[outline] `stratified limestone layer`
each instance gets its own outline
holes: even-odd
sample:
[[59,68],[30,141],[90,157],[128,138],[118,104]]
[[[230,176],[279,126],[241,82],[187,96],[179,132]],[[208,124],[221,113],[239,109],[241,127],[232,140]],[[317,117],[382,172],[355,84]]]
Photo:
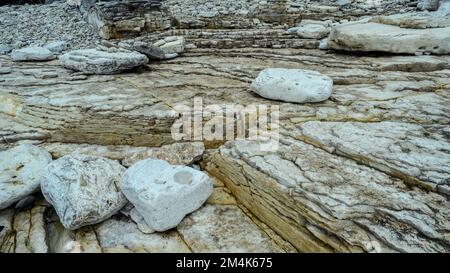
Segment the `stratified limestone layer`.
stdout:
[[302,123],[299,127],[301,133],[295,136],[333,153],[339,154],[403,179],[410,183],[445,194],[450,196],[450,145],[448,138],[450,127],[435,125],[423,126],[407,123],[391,122],[367,123],[313,122]]
[[447,198],[439,194],[408,186],[402,180],[391,177],[379,171],[356,163],[355,161],[334,155],[308,144],[286,138],[276,152],[261,152],[258,143],[245,141],[229,142],[216,153],[212,154],[207,169],[210,173],[221,179],[237,198],[243,204],[254,214],[292,244],[300,251],[341,252],[379,251],[388,252],[447,252],[450,248],[449,217],[449,207]]

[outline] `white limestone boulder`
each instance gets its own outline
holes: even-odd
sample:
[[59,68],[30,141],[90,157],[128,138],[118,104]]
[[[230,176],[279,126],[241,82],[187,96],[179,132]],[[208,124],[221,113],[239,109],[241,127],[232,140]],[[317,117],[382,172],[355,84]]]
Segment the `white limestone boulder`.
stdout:
[[145,55],[138,52],[110,48],[108,49],[84,49],[72,51],[65,54],[59,58],[62,65],[67,68],[77,71],[83,72],[87,74],[117,74],[148,63],[148,59]]
[[212,193],[213,189],[213,183],[207,175],[190,167],[171,165],[167,161],[152,159],[147,159],[138,162],[129,168],[122,177],[121,184],[122,191],[131,203],[133,203],[136,209],[142,216],[150,229],[157,231],[165,231],[175,227],[181,222],[186,215],[200,208]]
[[170,36],[165,38],[154,43],[154,46],[156,46],[160,48],[165,54],[180,54],[184,52],[185,51],[186,41],[185,43],[185,38],[181,36]]
[[398,26],[370,22],[368,23],[351,23],[339,25],[332,28],[328,41],[328,47],[331,49],[353,51],[361,51],[366,52],[375,51],[407,54],[428,53],[440,55],[446,54],[450,54],[450,27],[420,29],[402,28]]
[[14,61],[47,61],[55,59],[56,57],[49,49],[42,47],[30,46],[32,47],[28,47],[20,49],[16,49],[12,51],[11,55],[11,59]]
[[324,25],[323,24],[315,23],[304,23],[306,24],[301,24],[297,29],[297,34],[300,38],[311,39],[321,39],[325,37],[330,33],[330,29]]
[[254,81],[251,86],[251,90],[261,96],[268,99],[277,100],[288,102],[298,103],[319,102],[327,100],[331,96],[333,83],[331,78],[318,72],[309,70],[276,68],[270,68],[262,71]]
[[6,208],[16,202],[33,193],[39,189],[39,179],[45,168],[52,160],[51,155],[44,149],[28,144],[24,144],[8,150],[0,152],[0,209]]
[[120,210],[128,202],[120,190],[119,184],[121,176],[126,169],[116,161],[100,157],[96,157],[83,155],[68,155],[54,161],[48,165],[41,179],[41,189],[44,196],[49,203],[53,205],[64,227],[70,230],[77,229],[84,226],[98,223],[108,218]]

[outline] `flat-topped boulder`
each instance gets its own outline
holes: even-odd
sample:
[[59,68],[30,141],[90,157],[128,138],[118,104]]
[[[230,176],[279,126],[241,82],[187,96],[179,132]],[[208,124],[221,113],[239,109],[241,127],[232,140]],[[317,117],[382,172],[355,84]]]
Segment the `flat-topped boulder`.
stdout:
[[408,54],[429,53],[439,55],[450,54],[450,27],[422,29],[408,29],[392,25],[388,25],[377,23],[369,22],[367,23],[349,23],[333,27],[328,40],[328,46],[330,49],[351,51],[374,52],[383,52]]
[[31,46],[32,47],[28,47],[20,49],[16,49],[12,51],[11,56],[12,60],[15,61],[47,61],[52,60],[56,58],[54,54],[48,49],[43,47]]
[[72,51],[61,56],[60,61],[63,66],[67,68],[89,74],[116,74],[148,63],[148,58],[141,53],[118,49],[112,48],[102,48],[98,49],[85,49]]
[[309,70],[274,68],[270,68],[262,71],[254,81],[251,86],[251,90],[264,98],[289,102],[301,103],[312,102],[320,102],[326,100],[331,96],[333,83],[332,79],[318,72]]

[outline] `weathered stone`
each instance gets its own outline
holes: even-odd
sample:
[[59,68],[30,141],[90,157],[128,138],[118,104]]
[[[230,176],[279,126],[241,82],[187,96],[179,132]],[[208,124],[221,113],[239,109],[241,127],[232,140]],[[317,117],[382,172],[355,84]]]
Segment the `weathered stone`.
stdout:
[[237,206],[221,205],[206,205],[206,206],[186,217],[182,222],[177,229],[182,235],[184,239],[193,251],[204,253],[210,252],[231,253],[248,253],[257,252],[262,253],[285,252],[276,244],[251,221]]
[[164,231],[176,227],[187,214],[192,212],[199,208],[208,198],[211,195],[213,186],[208,176],[201,172],[188,167],[171,165],[165,161],[152,159],[146,159],[137,163],[129,168],[122,177],[121,184],[121,189],[130,202],[134,204],[138,212],[144,217],[145,221],[150,228],[157,231]]
[[253,82],[251,86],[252,91],[265,98],[290,102],[302,103],[309,102],[320,102],[326,100],[331,96],[333,83],[332,79],[315,71],[308,70],[290,69],[271,68],[263,70]]
[[60,61],[64,67],[90,74],[116,74],[145,64],[148,62],[148,58],[144,55],[137,52],[114,50],[107,51],[94,49],[84,49],[80,50],[72,51],[61,56]]
[[299,126],[301,137],[307,141],[334,153],[349,157],[382,171],[401,178],[413,185],[417,185],[446,194],[450,193],[450,157],[448,151],[450,151],[450,144],[445,140],[449,128],[445,126],[422,126],[413,124],[394,122],[368,123],[340,123],[308,122]]
[[[250,141],[237,141],[224,146],[215,154],[206,169],[214,175],[221,178],[237,199],[259,218],[296,247],[299,251],[314,252],[358,252],[362,251],[373,252],[444,252],[449,250],[450,244],[448,232],[444,227],[449,225],[447,198],[439,194],[406,185],[403,181],[389,176],[384,173],[358,163],[350,159],[343,158],[302,142],[285,138],[276,152],[261,152],[258,144]],[[370,140],[371,145],[376,146],[377,141]]]
[[120,191],[119,186],[121,176],[125,169],[118,162],[104,158],[81,155],[68,155],[54,161],[48,165],[44,174],[41,179],[41,190],[48,202],[54,206],[62,224],[68,229],[73,230],[85,226],[101,222],[117,212],[128,202]]
[[450,54],[450,27],[442,28],[418,29],[405,29],[395,26],[376,23],[349,23],[341,25],[332,28],[328,41],[329,48],[338,50],[359,51],[378,51],[394,53],[414,54],[418,52],[427,52],[433,54]]
[[159,147],[137,147],[120,145],[110,146],[105,146],[85,144],[55,143],[44,143],[41,146],[50,152],[54,158],[59,158],[66,155],[73,154],[82,154],[92,156],[105,157],[114,160],[120,161],[123,166],[128,167],[141,160],[149,158],[159,159],[167,161],[171,164],[176,165],[189,165],[200,159],[205,150],[204,144],[201,142],[188,142],[184,143],[176,143]]
[[11,57],[13,61],[47,61],[52,60],[56,58],[51,51],[46,48],[42,47],[29,47],[25,48],[12,50]]
[[297,34],[300,38],[313,39],[321,39],[325,37],[329,34],[330,30],[325,26],[323,24],[311,22],[307,23],[302,23],[297,29]]
[[50,51],[55,54],[59,54],[63,52],[67,47],[67,43],[64,41],[53,41],[55,42],[51,42],[45,45],[45,49],[46,48]]
[[39,180],[45,168],[52,160],[51,155],[43,149],[32,145],[24,144],[8,150],[0,152],[0,209],[6,208],[16,202],[38,190],[40,185]]
[[175,232],[159,233],[145,234],[140,231],[134,223],[129,220],[121,220],[111,219],[99,224],[96,228],[96,232],[98,235],[98,239],[104,252],[137,252],[160,253],[187,253],[191,252],[188,246],[185,244],[180,235]]
[[1,210],[0,213],[0,237],[0,253],[44,253],[48,252],[48,247],[46,241],[45,213],[47,209],[47,205],[40,201],[32,208],[18,212],[11,209]]

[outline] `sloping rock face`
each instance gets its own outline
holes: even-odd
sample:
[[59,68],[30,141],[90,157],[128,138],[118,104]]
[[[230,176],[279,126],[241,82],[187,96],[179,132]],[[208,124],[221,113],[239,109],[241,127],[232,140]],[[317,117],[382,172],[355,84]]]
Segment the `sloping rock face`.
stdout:
[[331,32],[328,42],[328,47],[332,49],[355,51],[377,51],[393,53],[403,53],[407,54],[424,53],[429,53],[439,55],[446,54],[450,54],[450,27],[440,28],[418,29],[411,29],[401,28],[397,26],[387,25],[375,23],[351,23],[340,26],[334,27]]
[[375,251],[389,252],[393,251],[410,252],[449,252],[448,232],[445,227],[449,225],[448,215],[450,212],[448,206],[441,206],[447,202],[444,196],[417,188],[410,188],[401,180],[390,177],[384,173],[359,164],[354,161],[337,156],[333,156],[319,148],[294,140],[285,139],[276,153],[264,153],[259,151],[258,146],[250,142],[242,142],[230,143],[220,149],[218,153],[213,155],[212,163],[208,170],[222,179],[231,190],[248,208],[301,251],[331,251],[346,252]]

